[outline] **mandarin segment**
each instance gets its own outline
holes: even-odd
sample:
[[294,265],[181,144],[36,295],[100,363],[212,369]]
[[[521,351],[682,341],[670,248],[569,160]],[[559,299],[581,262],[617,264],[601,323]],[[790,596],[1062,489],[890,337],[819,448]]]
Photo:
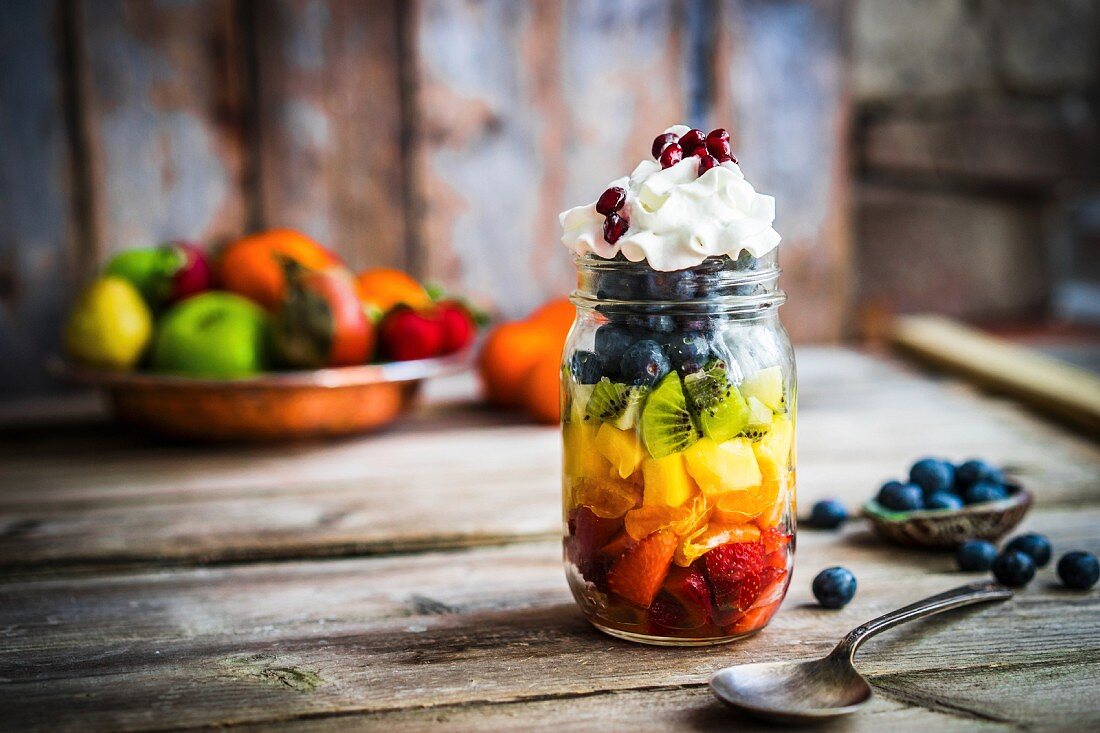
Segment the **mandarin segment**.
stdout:
[[573,484],[573,506],[587,506],[600,518],[614,518],[621,517],[633,508],[641,503],[642,493],[641,489],[633,484],[608,478],[597,478],[593,479],[580,479]]

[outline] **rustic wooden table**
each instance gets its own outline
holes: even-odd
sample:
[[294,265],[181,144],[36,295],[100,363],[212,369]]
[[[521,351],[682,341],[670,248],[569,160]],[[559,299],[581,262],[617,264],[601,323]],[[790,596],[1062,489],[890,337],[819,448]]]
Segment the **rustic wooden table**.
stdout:
[[[821,655],[848,628],[889,609],[960,583],[951,555],[905,551],[878,543],[858,521],[840,533],[800,531],[793,587],[770,628],[742,644],[698,649],[649,648],[614,640],[591,629],[572,605],[559,562],[558,432],[515,422],[459,401],[438,398],[400,426],[370,438],[307,446],[234,448],[167,445],[92,418],[29,424],[0,432],[0,727],[15,730],[150,730],[219,727],[264,730],[422,729],[443,724],[462,730],[750,730],[759,726],[714,704],[705,685],[711,671],[732,663]],[[1079,547],[1100,553],[1100,448],[1030,416],[1018,408],[884,360],[841,349],[802,349],[800,359],[799,489],[802,505],[834,495],[854,506],[920,454],[979,455],[1008,464],[1038,491],[1038,505],[1024,526],[1049,534],[1058,553]],[[1100,591],[1061,591],[1049,566],[1014,601],[956,612],[890,632],[867,644],[857,661],[878,692],[871,706],[832,730],[1096,729],[1100,722]],[[849,566],[860,580],[857,598],[842,611],[824,611],[810,603],[809,580],[816,571],[833,563]]]

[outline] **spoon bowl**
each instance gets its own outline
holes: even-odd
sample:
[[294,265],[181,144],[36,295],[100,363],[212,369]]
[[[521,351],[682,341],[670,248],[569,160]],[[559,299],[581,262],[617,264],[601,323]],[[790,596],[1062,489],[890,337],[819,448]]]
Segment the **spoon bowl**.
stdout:
[[1012,590],[996,583],[987,581],[962,586],[925,599],[874,619],[850,631],[830,654],[821,659],[798,662],[755,663],[730,667],[720,670],[709,680],[712,693],[725,703],[762,719],[785,723],[811,723],[852,714],[872,697],[871,686],[855,668],[853,662],[855,651],[863,641],[884,630],[905,622],[969,604],[1012,598]]

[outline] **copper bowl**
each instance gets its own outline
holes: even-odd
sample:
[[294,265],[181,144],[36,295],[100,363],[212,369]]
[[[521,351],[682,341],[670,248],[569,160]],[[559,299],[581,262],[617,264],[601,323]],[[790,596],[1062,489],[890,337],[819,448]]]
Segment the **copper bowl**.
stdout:
[[273,372],[247,378],[222,380],[192,378],[143,372],[118,372],[82,367],[60,359],[51,360],[48,367],[54,375],[69,382],[101,388],[108,397],[114,416],[121,421],[176,437],[205,441],[271,441],[366,433],[390,423],[410,407],[424,379],[460,372],[469,368],[473,353],[468,349],[457,354],[439,358],[306,371]]
[[863,504],[862,511],[879,535],[900,545],[932,548],[953,548],[970,539],[998,540],[1020,523],[1033,504],[1033,495],[1018,485],[1009,485],[1009,496],[1002,500],[967,506],[959,510],[928,510],[908,512],[894,512],[883,507],[875,499]]

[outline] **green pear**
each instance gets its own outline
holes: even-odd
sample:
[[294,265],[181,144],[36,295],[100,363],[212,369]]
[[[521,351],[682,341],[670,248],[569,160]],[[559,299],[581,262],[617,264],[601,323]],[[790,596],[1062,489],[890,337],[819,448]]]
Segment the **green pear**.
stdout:
[[99,368],[118,370],[131,370],[140,360],[150,340],[153,330],[153,317],[138,289],[128,281],[119,277],[103,277],[93,282],[79,297],[64,330],[64,344],[69,355],[77,362]]

